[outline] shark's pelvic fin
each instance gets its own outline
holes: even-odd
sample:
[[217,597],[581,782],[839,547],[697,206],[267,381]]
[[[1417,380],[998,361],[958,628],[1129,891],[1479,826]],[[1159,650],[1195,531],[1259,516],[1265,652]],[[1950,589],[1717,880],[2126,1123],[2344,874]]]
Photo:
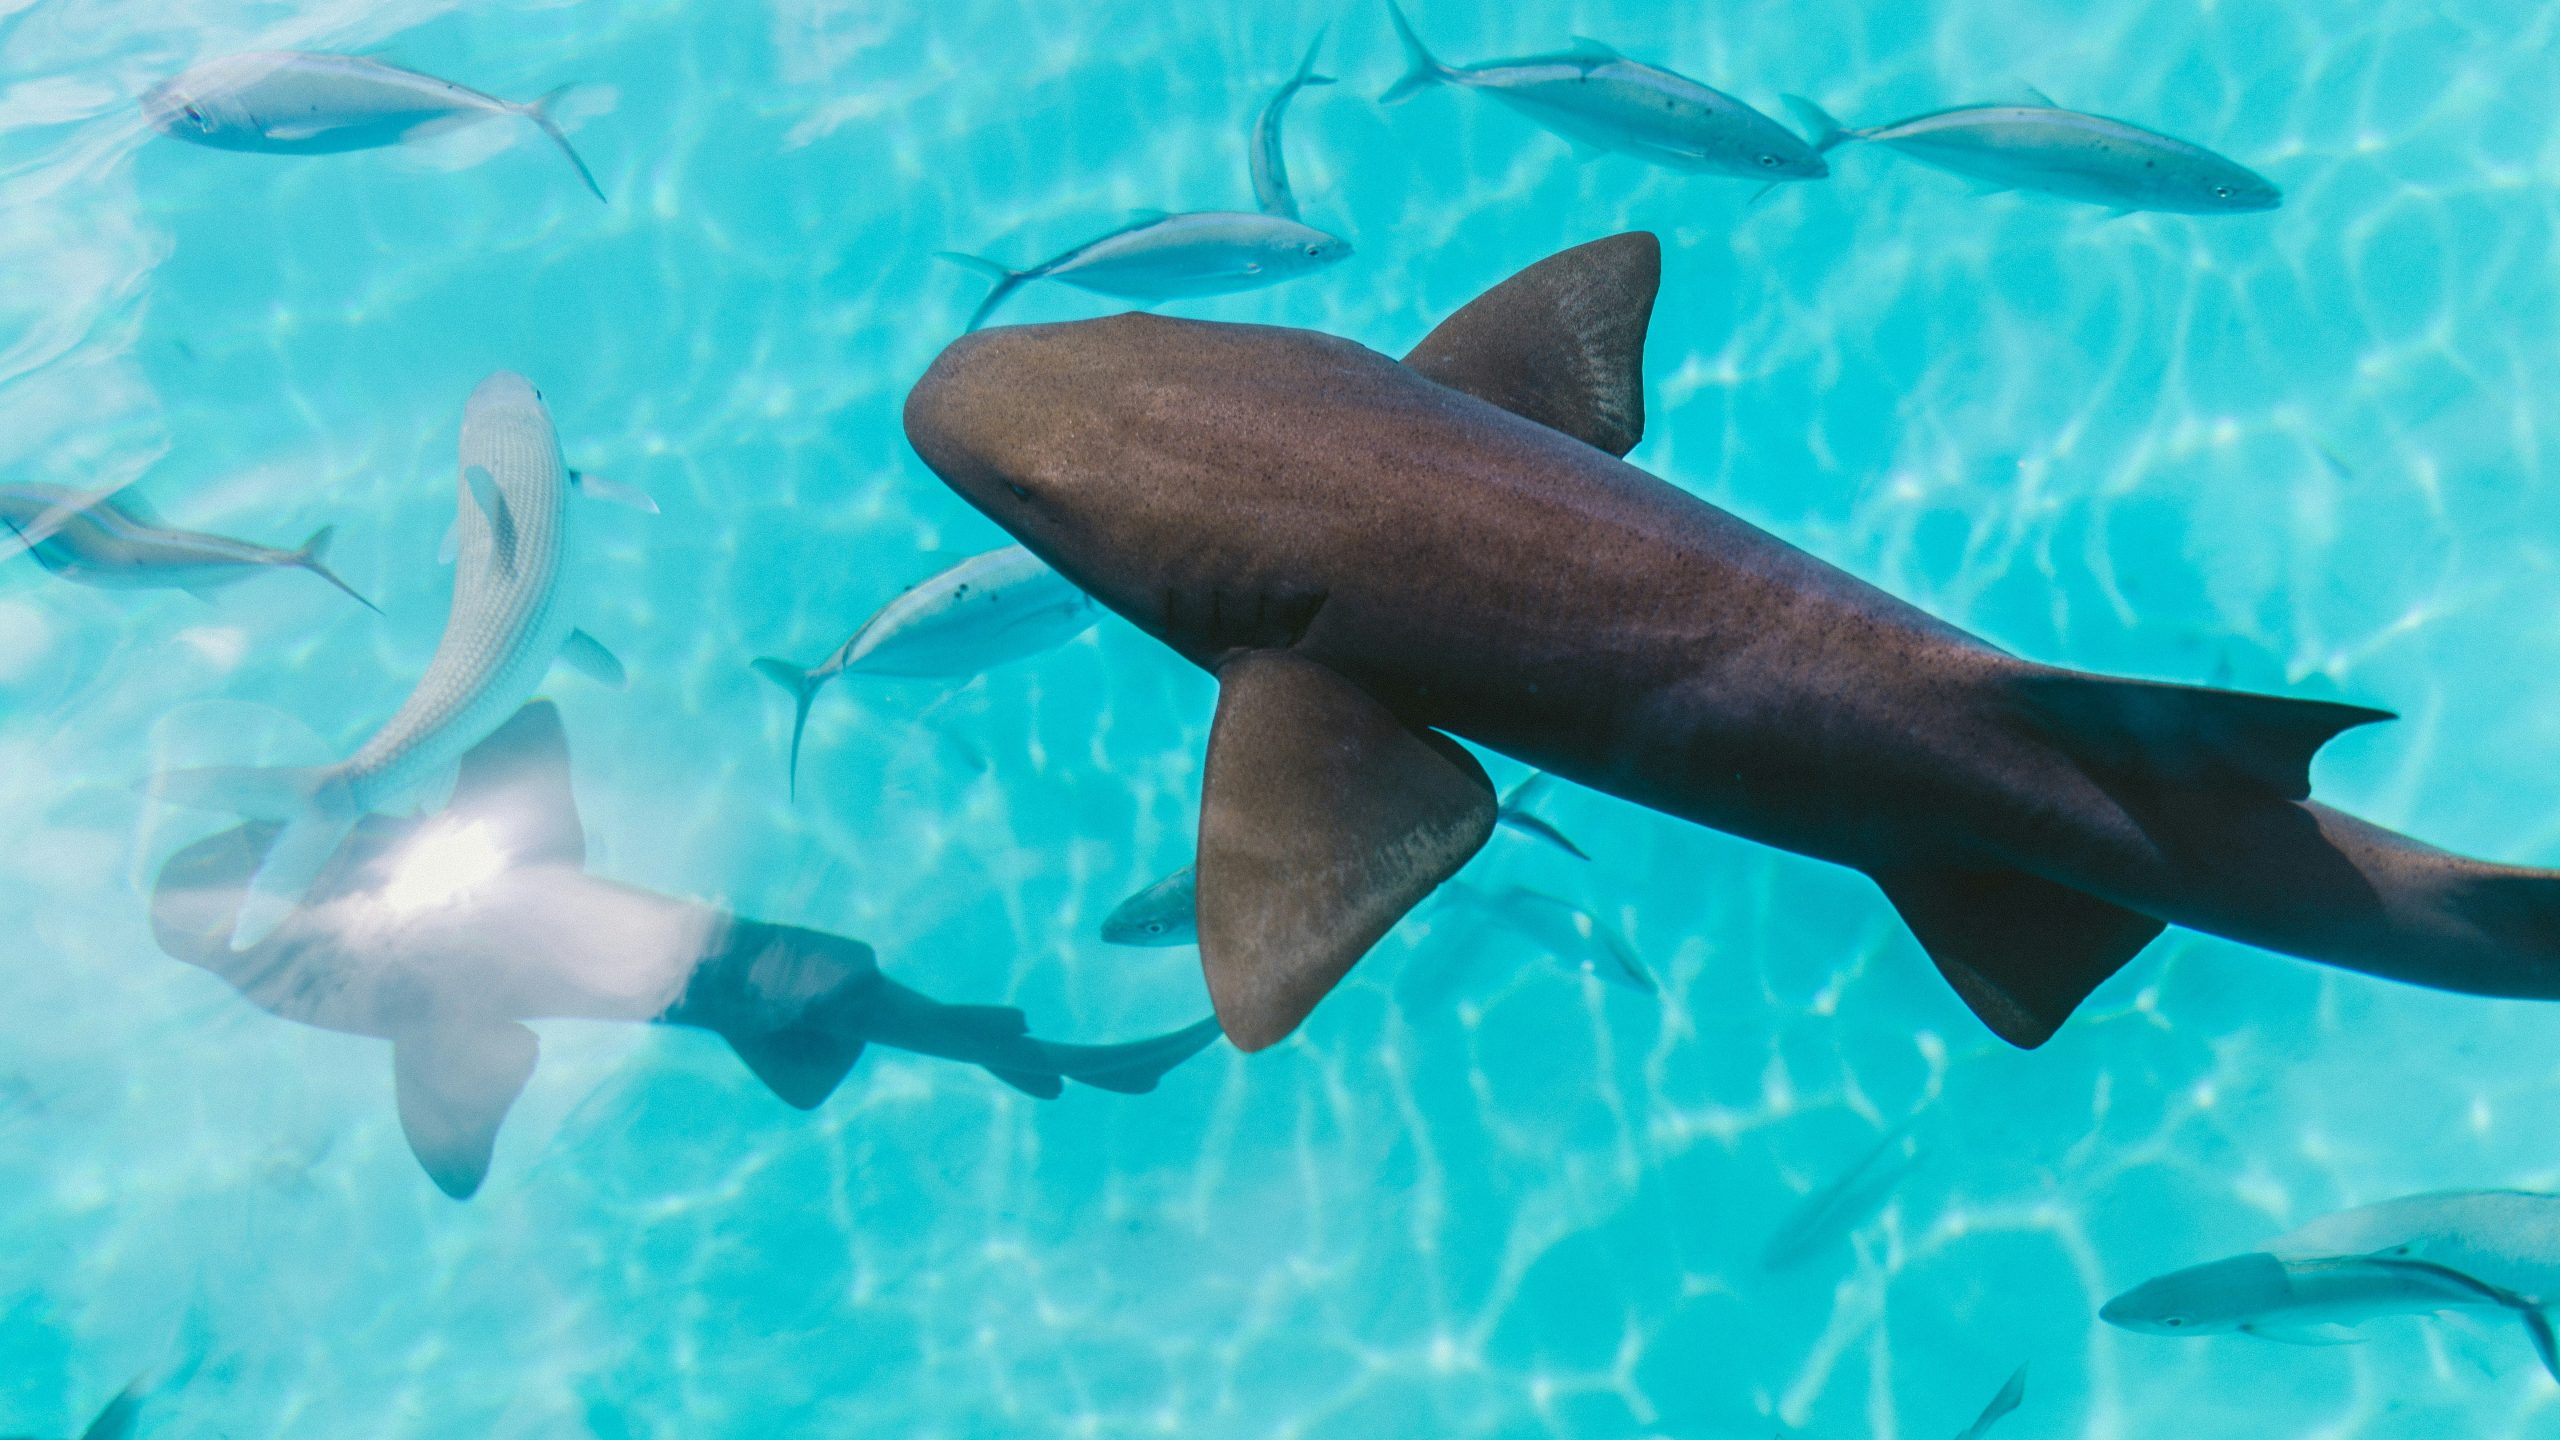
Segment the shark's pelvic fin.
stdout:
[[529,703],[461,759],[449,812],[494,823],[514,863],[584,867],[584,834],[570,781],[567,743],[558,712],[552,702],[539,700]]
[[2269,791],[2296,802],[2309,797],[2309,764],[2319,748],[2346,729],[2396,718],[2389,712],[2360,706],[2172,684],[2106,678],[2056,670],[2033,670],[2010,679],[2011,692],[2057,746],[2100,773],[2101,780],[2140,787],[2239,786]]
[[417,1159],[444,1194],[459,1200],[475,1194],[487,1174],[499,1128],[535,1068],[539,1044],[533,1032],[513,1020],[429,1021],[394,1038],[394,1061],[398,1110],[403,1130]]
[[1197,908],[1202,958],[1218,1019],[1240,1049],[1260,1050],[1286,1037],[1379,938],[1487,842],[1497,809],[1493,787],[1475,758],[1446,737],[1406,726],[1381,703],[1328,668],[1287,652],[1254,650],[1229,661],[1219,670],[1220,694],[1205,765],[1197,876]]
[[1982,1021],[2004,1040],[2026,1049],[2040,1046],[2054,1034],[2083,1000],[2166,928],[2163,922],[2014,869],[1904,869],[1874,877],[1949,983]]
[[803,1111],[814,1110],[828,1099],[859,1060],[867,1045],[861,1038],[839,1033],[815,1021],[805,1021],[781,1030],[758,1033],[734,1032],[726,1035],[730,1045],[750,1071],[786,1104]]
[[1630,232],[1587,243],[1538,262],[1496,286],[1447,318],[1404,358],[1403,364],[1426,377],[1584,441],[1615,456],[1624,456],[1641,438],[1644,426],[1642,353],[1660,279],[1660,242],[1650,233]]

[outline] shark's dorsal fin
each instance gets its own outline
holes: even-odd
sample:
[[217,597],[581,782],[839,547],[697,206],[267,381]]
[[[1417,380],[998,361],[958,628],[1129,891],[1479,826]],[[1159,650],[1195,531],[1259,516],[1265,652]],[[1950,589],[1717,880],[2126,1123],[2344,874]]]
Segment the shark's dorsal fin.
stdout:
[[1999,869],[1914,868],[1874,876],[1949,984],[1988,1027],[2013,1045],[2033,1049],[2048,1040],[2086,997],[2163,931],[2163,922],[2023,872]]
[[532,1031],[514,1021],[438,1019],[404,1030],[393,1038],[397,1106],[404,1133],[416,1157],[440,1189],[455,1199],[468,1199],[485,1179],[499,1128],[533,1070],[538,1057],[538,1042]]
[[1622,457],[1644,433],[1642,353],[1660,278],[1660,242],[1650,233],[1629,231],[1552,255],[1497,285],[1446,319],[1404,358],[1404,365],[1444,386],[1459,390]]
[[457,820],[485,820],[492,825],[512,864],[585,865],[583,832],[570,781],[568,748],[557,708],[549,701],[530,702],[462,758],[449,812]]
[[1197,876],[1197,914],[1202,958],[1218,1019],[1239,1048],[1256,1051],[1283,1039],[1398,920],[1481,848],[1491,833],[1496,807],[1493,787],[1475,758],[1446,737],[1409,727],[1374,698],[1328,668],[1289,652],[1250,650],[1219,670],[1220,694],[1205,764]]

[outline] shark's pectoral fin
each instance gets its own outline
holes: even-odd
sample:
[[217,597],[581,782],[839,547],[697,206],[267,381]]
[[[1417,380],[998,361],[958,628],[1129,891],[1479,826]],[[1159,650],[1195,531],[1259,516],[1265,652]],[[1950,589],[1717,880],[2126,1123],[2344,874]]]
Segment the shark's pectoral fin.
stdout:
[[1285,1038],[1380,937],[1487,842],[1496,812],[1495,792],[1479,763],[1452,740],[1405,725],[1381,703],[1333,671],[1289,652],[1254,650],[1229,661],[1219,670],[1220,696],[1206,758],[1197,867],[1199,944],[1217,1017],[1239,1049],[1258,1050]]
[[527,703],[487,738],[462,757],[447,814],[490,822],[514,864],[550,864],[583,868],[585,861],[583,830],[570,782],[567,743],[556,707],[546,700]]
[[607,647],[583,630],[573,630],[565,642],[558,658],[563,664],[589,678],[617,690],[627,688],[627,674],[622,664]]
[[2010,691],[2053,743],[2107,780],[2145,790],[2199,786],[2253,788],[2299,802],[2310,795],[2310,762],[2324,744],[2347,729],[2395,718],[2390,712],[2354,705],[2155,682],[2121,680],[2056,670],[2034,670],[2009,680]]
[[867,1045],[861,1039],[838,1035],[819,1025],[807,1021],[782,1030],[753,1034],[728,1033],[726,1038],[743,1063],[780,1099],[797,1110],[813,1110],[829,1098],[860,1058]]
[[501,574],[511,575],[515,572],[516,526],[509,506],[492,473],[484,467],[473,465],[463,470],[463,481],[476,506],[480,509],[489,527],[494,557]]
[[1540,261],[1491,289],[1446,319],[1404,358],[1404,365],[1438,384],[1456,389],[1622,457],[1641,439],[1644,423],[1642,352],[1660,278],[1660,244],[1651,233],[1631,232],[1583,244]]
[[2293,1326],[2269,1325],[2243,1325],[2241,1331],[2257,1338],[2291,1345],[2321,1347],[2358,1344],[2366,1339],[2345,1326],[2336,1324],[2312,1324]]
[[1975,1014],[2000,1037],[2024,1049],[2040,1046],[2056,1032],[2077,1006],[2165,928],[2161,921],[2019,871],[1914,868],[1877,874],[1877,881],[1944,976]]
[[531,1030],[513,1021],[445,1021],[426,1023],[393,1038],[399,1117],[414,1154],[438,1187],[454,1199],[467,1199],[478,1189],[488,1171],[498,1130],[536,1065],[539,1043]]

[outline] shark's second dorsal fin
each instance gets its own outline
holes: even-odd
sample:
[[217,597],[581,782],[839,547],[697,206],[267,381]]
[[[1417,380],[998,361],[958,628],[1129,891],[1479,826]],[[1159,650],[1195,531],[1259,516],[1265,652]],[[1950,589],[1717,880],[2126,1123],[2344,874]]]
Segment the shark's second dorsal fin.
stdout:
[[527,704],[462,759],[449,812],[458,820],[487,820],[512,863],[584,866],[585,857],[583,832],[570,781],[567,742],[556,707],[546,700]]
[[539,1042],[526,1026],[506,1020],[432,1020],[398,1034],[393,1040],[398,1114],[414,1154],[440,1189],[454,1199],[467,1199],[478,1190],[489,1168],[497,1133],[536,1064]]
[[1259,1050],[1286,1037],[1379,938],[1484,845],[1494,825],[1495,790],[1474,758],[1446,737],[1409,727],[1371,695],[1322,665],[1284,651],[1249,651],[1224,664],[1204,773],[1196,900],[1201,954],[1218,1019],[1240,1049]]
[[1533,264],[1449,316],[1403,359],[1406,366],[1437,383],[1470,394],[1620,457],[1641,440],[1644,424],[1642,353],[1660,278],[1660,242],[1648,232],[1629,232],[1580,245]]
[[2048,1040],[2086,997],[2164,930],[2163,922],[2021,871],[1998,869],[1913,868],[1874,876],[1948,983],[1988,1027],[2015,1046],[2033,1049]]
[[2344,730],[2395,718],[2390,712],[2340,703],[2038,669],[2010,678],[2009,689],[2054,744],[2109,781],[2149,790],[2192,787],[2257,789],[2296,801],[2307,799],[2311,789],[2309,768],[2316,751]]

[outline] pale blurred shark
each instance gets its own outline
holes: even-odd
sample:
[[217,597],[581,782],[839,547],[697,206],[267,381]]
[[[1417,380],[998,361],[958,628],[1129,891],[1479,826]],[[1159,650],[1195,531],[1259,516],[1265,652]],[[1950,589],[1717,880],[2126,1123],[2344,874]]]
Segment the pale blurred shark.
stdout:
[[[46,570],[64,579],[94,587],[114,589],[176,589],[207,600],[218,590],[279,569],[303,569],[379,614],[379,607],[347,584],[324,561],[334,527],[322,526],[297,550],[283,550],[167,525],[138,497],[128,492],[104,499],[55,485],[22,484],[0,486],[0,521]],[[47,515],[67,510],[63,522],[43,539],[28,544],[25,539]]]
[[298,1023],[390,1041],[402,1130],[429,1177],[455,1199],[473,1195],[487,1174],[500,1125],[533,1071],[539,1046],[527,1022],[562,1019],[662,1023],[716,1032],[778,1097],[801,1110],[822,1104],[871,1044],[977,1065],[1019,1091],[1053,1099],[1067,1082],[1137,1094],[1218,1038],[1215,1020],[1125,1045],[1060,1044],[1033,1038],[1019,1009],[940,1003],[881,974],[870,946],[837,935],[754,920],[702,902],[639,889],[589,874],[558,713],[546,701],[528,705],[465,756],[451,805],[428,819],[364,818],[329,859],[307,899],[256,945],[235,950],[232,936],[249,884],[276,832],[272,824],[248,824],[187,846],[163,866],[151,902],[155,936],[169,954],[220,976],[263,1010]]
[[1498,812],[1494,787],[1462,739],[1635,804],[1871,876],[1975,1015],[2012,1044],[2043,1044],[2085,998],[2171,925],[2408,983],[2495,996],[2560,999],[2560,874],[2453,855],[2310,800],[2312,757],[2339,733],[2392,717],[2359,705],[2082,673],[2014,656],[1622,460],[1643,432],[1641,356],[1661,270],[1656,239],[1629,233],[1552,256],[1463,307],[1401,360],[1310,330],[1130,316],[980,332],[949,345],[908,396],[909,441],[953,490],[1097,600],[1218,679],[1202,784],[1196,908],[1204,969],[1227,1033],[1248,1050],[1284,1039],[1382,935],[1487,842]]
[[454,591],[446,629],[422,679],[399,711],[347,759],[332,765],[298,768],[219,767],[171,772],[154,781],[161,799],[280,824],[241,911],[240,942],[254,943],[283,918],[363,815],[404,805],[449,773],[454,762],[525,704],[557,659],[617,688],[625,682],[620,661],[572,622],[562,588],[576,552],[576,494],[580,489],[654,510],[645,498],[619,488],[588,485],[566,467],[552,421],[539,392],[522,376],[501,370],[479,383],[466,404],[460,442]]

